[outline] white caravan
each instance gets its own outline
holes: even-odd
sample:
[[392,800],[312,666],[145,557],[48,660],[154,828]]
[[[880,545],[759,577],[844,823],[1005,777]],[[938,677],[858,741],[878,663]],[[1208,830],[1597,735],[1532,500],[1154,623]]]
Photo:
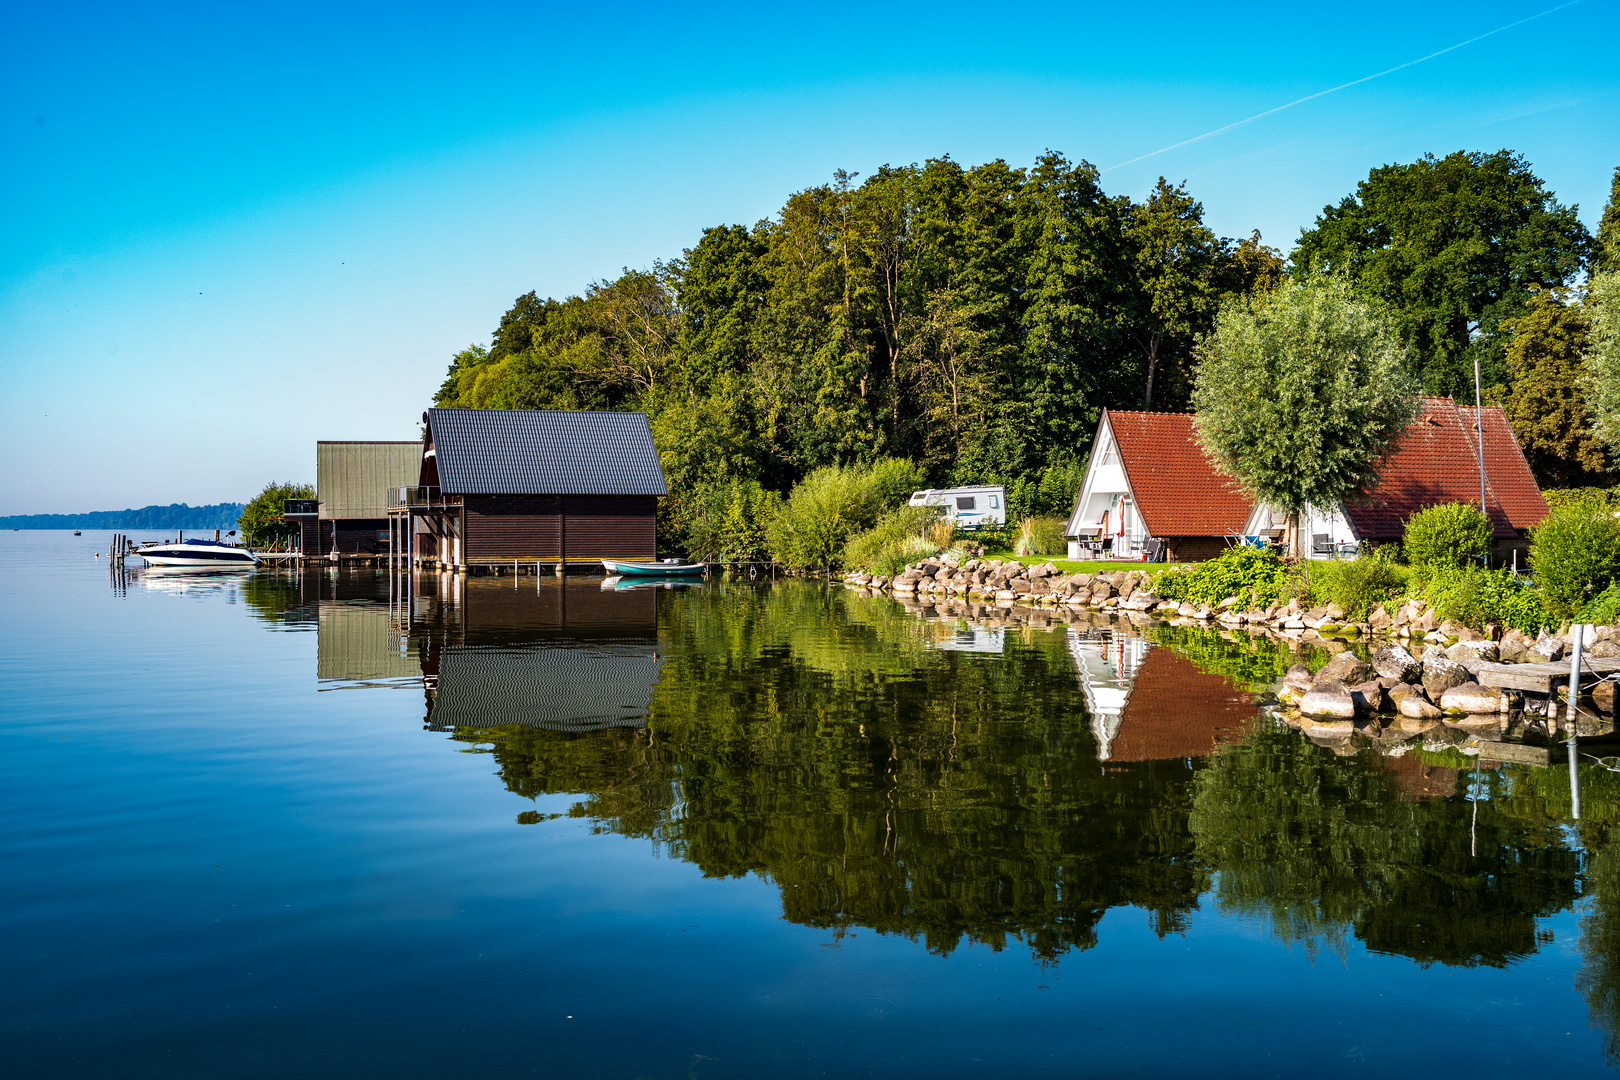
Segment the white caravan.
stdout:
[[1006,517],[1004,488],[1000,485],[981,485],[942,489],[927,489],[914,492],[909,501],[910,506],[937,506],[945,509],[945,516],[953,517],[958,528],[974,528],[1005,525]]

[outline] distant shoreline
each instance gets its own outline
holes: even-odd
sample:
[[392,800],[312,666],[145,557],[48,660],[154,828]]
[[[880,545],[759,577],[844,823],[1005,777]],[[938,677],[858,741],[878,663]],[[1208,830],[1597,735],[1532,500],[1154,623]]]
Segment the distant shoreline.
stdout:
[[226,503],[193,507],[183,503],[165,506],[153,505],[144,508],[69,514],[16,515],[0,517],[0,530],[47,530],[100,529],[131,530],[230,530],[238,528],[238,522],[246,504]]

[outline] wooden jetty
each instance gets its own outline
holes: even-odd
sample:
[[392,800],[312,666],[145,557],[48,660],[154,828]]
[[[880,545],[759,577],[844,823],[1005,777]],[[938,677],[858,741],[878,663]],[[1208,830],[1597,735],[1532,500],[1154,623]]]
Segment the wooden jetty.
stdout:
[[[1506,664],[1483,662],[1478,665],[1475,675],[1479,683],[1485,686],[1551,695],[1555,694],[1558,686],[1567,686],[1572,668],[1566,663],[1544,663]],[[1620,658],[1583,658],[1580,669],[1580,684],[1584,689],[1620,671]]]

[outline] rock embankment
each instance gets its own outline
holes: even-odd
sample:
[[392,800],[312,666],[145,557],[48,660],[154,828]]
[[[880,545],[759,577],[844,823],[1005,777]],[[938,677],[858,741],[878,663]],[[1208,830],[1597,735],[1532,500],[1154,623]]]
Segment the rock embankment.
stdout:
[[935,594],[957,595],[988,601],[1059,605],[1142,612],[1181,608],[1161,599],[1151,590],[1149,573],[1140,570],[1064,575],[1049,563],[1026,566],[1013,560],[971,559],[961,562],[948,555],[918,562],[891,578],[859,572],[845,576],[848,585],[892,593],[900,596]]

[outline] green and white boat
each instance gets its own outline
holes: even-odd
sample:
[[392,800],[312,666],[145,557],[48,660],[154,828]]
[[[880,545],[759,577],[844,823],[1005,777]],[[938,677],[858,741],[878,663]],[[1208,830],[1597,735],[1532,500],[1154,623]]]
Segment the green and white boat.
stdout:
[[653,562],[639,562],[619,560],[603,559],[602,563],[609,574],[618,576],[647,578],[701,575],[704,571],[704,563],[685,563],[678,559],[669,559]]

